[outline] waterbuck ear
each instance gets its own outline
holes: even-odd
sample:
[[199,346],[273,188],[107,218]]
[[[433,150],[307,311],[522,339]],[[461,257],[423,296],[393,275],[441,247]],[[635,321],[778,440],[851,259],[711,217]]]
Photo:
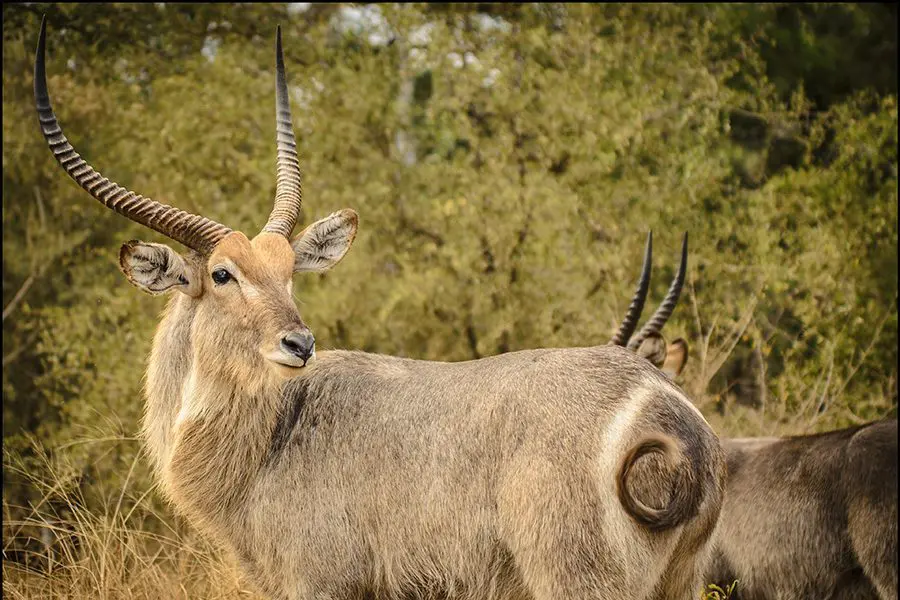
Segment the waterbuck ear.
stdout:
[[183,257],[166,245],[132,240],[122,245],[119,255],[120,268],[130,282],[145,292],[155,295],[174,289],[192,296],[200,295],[201,287],[198,275]]
[[343,209],[311,224],[296,236],[291,244],[295,254],[294,272],[323,272],[329,269],[342,259],[351,246],[357,232],[358,218],[357,213],[350,209]]
[[650,332],[647,336],[641,343],[636,352],[637,355],[646,359],[659,369],[666,359],[666,342],[662,335],[657,332]]
[[673,379],[682,372],[688,360],[689,350],[687,342],[681,338],[677,338],[673,343],[668,345],[664,362],[661,368],[663,372]]

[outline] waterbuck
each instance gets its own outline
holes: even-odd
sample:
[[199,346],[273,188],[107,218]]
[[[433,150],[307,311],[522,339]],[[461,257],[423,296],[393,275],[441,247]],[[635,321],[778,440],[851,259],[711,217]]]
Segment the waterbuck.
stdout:
[[447,592],[457,597],[492,598],[692,598],[697,592],[722,497],[724,458],[716,436],[682,391],[648,362],[618,345],[524,351],[460,363],[429,362],[351,351],[315,351],[313,335],[301,319],[290,293],[293,272],[329,270],[347,253],[357,231],[357,214],[345,209],[312,224],[289,242],[301,203],[301,175],[291,123],[279,28],[276,37],[277,186],[274,208],[263,230],[251,239],[216,222],[141,197],[100,176],[68,143],[51,108],[45,77],[45,27],[42,22],[35,63],[35,98],[42,130],[57,161],[78,184],[104,205],[192,249],[184,256],[161,244],[130,241],[120,248],[120,266],[129,282],[149,293],[173,292],[154,338],[146,374],[144,438],[164,494],[191,523],[232,551],[251,580],[270,598],[420,597]]
[[820,434],[782,438],[722,439],[727,454],[728,478],[724,505],[714,537],[714,554],[707,580],[726,584],[738,579],[737,598],[744,600],[784,600],[801,598],[889,600],[898,596],[898,430],[896,418]]

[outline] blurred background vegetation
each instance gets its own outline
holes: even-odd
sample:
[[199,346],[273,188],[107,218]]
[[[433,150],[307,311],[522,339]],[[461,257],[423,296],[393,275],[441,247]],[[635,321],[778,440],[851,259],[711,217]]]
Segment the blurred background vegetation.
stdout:
[[[294,120],[304,172],[304,223],[349,206],[360,213],[360,232],[353,249],[333,273],[296,280],[301,312],[322,348],[350,348],[434,360],[465,360],[524,348],[606,344],[625,312],[637,277],[646,231],[653,229],[656,252],[652,298],[661,299],[676,267],[680,235],[690,231],[690,271],[683,299],[665,333],[688,339],[692,357],[680,381],[721,435],[768,435],[812,432],[897,414],[897,13],[895,4],[595,5],[532,4],[382,5],[3,4],[3,310],[4,591],[14,597],[53,597],[63,586],[51,578],[22,580],[10,565],[26,562],[52,570],[55,560],[102,562],[104,568],[66,572],[72,586],[113,586],[121,597],[157,597],[165,585],[173,597],[227,597],[217,565],[185,567],[184,549],[199,543],[156,497],[136,435],[142,410],[141,380],[153,331],[166,299],[144,296],[125,282],[116,265],[119,244],[129,239],[163,240],[92,201],[55,163],[40,134],[32,101],[33,60],[41,14],[48,14],[48,77],[54,108],[72,144],[103,174],[140,193],[255,234],[269,213],[274,193],[274,30],[282,24]],[[135,531],[156,532],[152,538],[134,538]]]

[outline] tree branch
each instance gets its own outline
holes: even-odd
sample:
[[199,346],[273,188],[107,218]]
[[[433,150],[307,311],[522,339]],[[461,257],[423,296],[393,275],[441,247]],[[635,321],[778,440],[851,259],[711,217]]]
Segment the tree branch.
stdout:
[[10,301],[4,308],[2,312],[2,321],[5,321],[10,314],[14,311],[36,279],[36,274],[32,273],[27,277],[25,281]]

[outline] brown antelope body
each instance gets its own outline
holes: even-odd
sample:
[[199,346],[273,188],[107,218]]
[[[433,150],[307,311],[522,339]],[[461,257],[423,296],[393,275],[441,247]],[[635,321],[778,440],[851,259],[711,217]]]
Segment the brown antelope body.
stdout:
[[821,434],[783,438],[722,439],[727,454],[728,478],[725,500],[714,538],[714,556],[707,580],[726,584],[738,579],[736,598],[743,600],[785,600],[799,598],[820,598],[832,600],[886,600],[898,597],[898,431],[896,418]]
[[69,146],[50,108],[44,73],[44,28],[42,24],[35,69],[35,93],[42,130],[57,160],[83,188],[109,207],[192,248],[184,257],[164,245],[131,241],[122,246],[120,264],[128,280],[149,293],[173,292],[156,334],[147,372],[144,437],[164,494],[192,523],[231,550],[254,583],[271,598],[423,597],[434,593],[475,598],[693,598],[699,589],[710,536],[720,508],[725,465],[718,439],[682,392],[648,362],[615,345],[588,348],[531,350],[462,363],[425,362],[351,351],[315,352],[312,334],[300,318],[290,292],[293,272],[326,270],[343,258],[357,230],[356,214],[347,209],[315,222],[289,242],[300,205],[300,173],[290,121],[279,31],[277,46],[278,181],[275,206],[265,229],[252,240],[217,223],[140,197],[101,177]]

